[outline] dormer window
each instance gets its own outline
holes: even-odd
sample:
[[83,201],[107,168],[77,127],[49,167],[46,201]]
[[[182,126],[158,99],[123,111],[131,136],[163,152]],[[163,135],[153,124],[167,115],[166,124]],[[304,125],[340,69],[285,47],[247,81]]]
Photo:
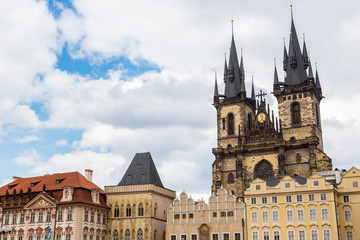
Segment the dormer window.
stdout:
[[67,201],[71,201],[73,200],[74,188],[75,187],[69,186],[64,186],[63,189],[63,196],[61,200],[60,201],[62,202]]
[[32,187],[33,187],[37,185],[40,181],[36,182],[34,182],[29,185]]
[[8,190],[12,189],[13,188],[19,184],[13,184],[15,185],[10,185],[8,186]]
[[56,180],[56,184],[58,184],[65,180],[65,178],[61,179],[58,179]]

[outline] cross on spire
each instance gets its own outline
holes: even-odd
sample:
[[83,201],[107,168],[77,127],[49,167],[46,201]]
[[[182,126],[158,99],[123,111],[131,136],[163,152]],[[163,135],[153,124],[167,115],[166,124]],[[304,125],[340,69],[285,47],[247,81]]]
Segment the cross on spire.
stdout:
[[256,97],[260,97],[260,100],[263,101],[263,97],[264,97],[268,94],[266,93],[261,90],[260,89],[260,93],[256,95]]

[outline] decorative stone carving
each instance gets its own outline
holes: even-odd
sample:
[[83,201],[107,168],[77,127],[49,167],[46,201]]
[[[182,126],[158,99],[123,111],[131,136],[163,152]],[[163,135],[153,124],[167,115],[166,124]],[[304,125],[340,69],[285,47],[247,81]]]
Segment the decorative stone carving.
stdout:
[[264,180],[268,180],[274,177],[272,164],[269,161],[265,160],[261,160],[260,162],[256,164],[254,174],[254,179],[257,178],[263,179]]

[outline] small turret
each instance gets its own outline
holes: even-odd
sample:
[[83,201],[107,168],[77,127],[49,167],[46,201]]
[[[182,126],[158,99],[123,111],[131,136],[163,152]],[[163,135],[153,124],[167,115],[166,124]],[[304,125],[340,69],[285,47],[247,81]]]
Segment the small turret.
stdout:
[[284,40],[284,47],[283,62],[283,70],[286,71],[287,69],[288,58],[286,46],[285,41],[285,37],[283,38]]
[[316,83],[316,87],[321,89],[321,86],[319,77],[317,67],[317,63],[315,63],[316,65],[316,75],[315,79]]
[[305,33],[303,33],[303,52],[302,57],[303,55],[303,61],[305,69],[307,69],[309,66],[309,57],[308,57],[306,45],[305,40]]
[[252,74],[252,83],[251,98],[252,100],[256,100],[255,96],[254,81],[254,77]]

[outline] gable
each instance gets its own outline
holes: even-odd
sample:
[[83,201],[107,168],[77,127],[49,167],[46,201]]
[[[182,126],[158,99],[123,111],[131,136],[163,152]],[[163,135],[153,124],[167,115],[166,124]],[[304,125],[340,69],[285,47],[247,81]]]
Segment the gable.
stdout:
[[34,209],[43,208],[56,207],[56,200],[47,194],[43,192],[39,194],[25,205],[24,208],[25,209]]

